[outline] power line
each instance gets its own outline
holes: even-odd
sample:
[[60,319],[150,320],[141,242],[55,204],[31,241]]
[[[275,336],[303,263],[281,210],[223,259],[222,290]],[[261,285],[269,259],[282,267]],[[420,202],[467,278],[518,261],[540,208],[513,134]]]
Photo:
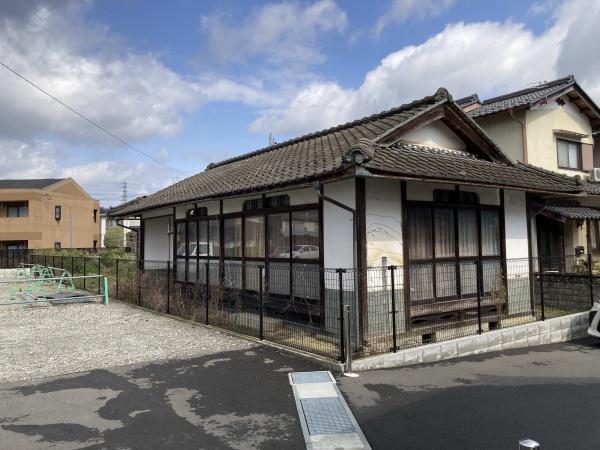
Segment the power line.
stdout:
[[86,121],[103,132],[107,134],[124,145],[137,152],[143,156],[164,167],[177,173],[184,174],[182,171],[171,167],[134,146],[124,140],[110,131],[98,124],[64,102],[25,77],[0,60],[0,65],[20,78],[58,103]]

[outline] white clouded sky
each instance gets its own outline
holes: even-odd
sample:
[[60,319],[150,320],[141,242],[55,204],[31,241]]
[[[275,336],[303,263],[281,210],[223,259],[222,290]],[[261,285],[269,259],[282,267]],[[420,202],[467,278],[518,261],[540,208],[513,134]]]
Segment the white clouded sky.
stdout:
[[[429,1],[385,0],[367,5],[332,0],[267,2],[262,4],[203,2],[186,9],[177,0],[171,4],[157,3],[120,2],[40,0],[25,2],[14,0],[0,3],[0,53],[2,61],[121,137],[188,176],[203,169],[205,163],[264,146],[268,132],[274,132],[277,140],[341,123],[433,93],[440,86],[445,86],[457,97],[477,92],[483,97],[572,73],[594,98],[600,98],[600,31],[600,1],[572,0],[561,2],[502,2],[477,8],[456,0]],[[0,73],[0,169],[2,178],[72,176],[108,204],[118,204],[120,181],[129,181],[131,193],[149,193],[185,175],[170,171],[130,151],[3,69]]]

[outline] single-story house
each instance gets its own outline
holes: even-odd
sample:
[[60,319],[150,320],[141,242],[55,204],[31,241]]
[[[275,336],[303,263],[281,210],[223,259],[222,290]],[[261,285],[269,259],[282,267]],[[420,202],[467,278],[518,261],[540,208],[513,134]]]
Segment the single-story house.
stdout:
[[356,286],[343,286],[352,292],[358,317],[357,326],[364,340],[379,330],[369,330],[370,318],[378,314],[370,302],[391,281],[382,279],[380,267],[398,266],[396,282],[403,327],[407,328],[450,314],[469,315],[480,298],[483,308],[493,308],[491,293],[502,289],[507,292],[500,307],[514,312],[520,307],[528,310],[532,245],[536,222],[528,217],[528,195],[570,197],[585,195],[579,180],[511,160],[455,102],[442,87],[435,94],[383,112],[209,165],[204,171],[157,192],[109,210],[112,217],[140,219],[141,259],[173,262],[174,276],[179,283],[228,283],[242,290],[257,290],[258,280],[246,270],[260,265],[266,288],[285,302],[306,304],[312,321],[326,325],[337,318],[335,290],[337,275],[333,269],[344,268],[355,274]]

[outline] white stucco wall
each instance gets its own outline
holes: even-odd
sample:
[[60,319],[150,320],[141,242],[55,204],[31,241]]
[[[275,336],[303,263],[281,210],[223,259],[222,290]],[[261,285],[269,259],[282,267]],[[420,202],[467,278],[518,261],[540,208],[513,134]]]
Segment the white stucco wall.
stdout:
[[387,265],[402,265],[402,221],[400,180],[395,180],[368,178],[366,182],[366,225],[367,247],[367,266],[372,267],[378,267],[383,265],[383,258],[387,259]]
[[402,136],[401,141],[426,146],[456,150],[464,150],[466,147],[464,142],[451,130],[442,121],[436,121]]
[[156,218],[147,219],[142,222],[144,225],[144,260],[150,260],[163,261],[172,260],[173,242],[173,236],[171,236],[171,240],[170,253],[169,250],[169,236],[167,233],[170,217],[158,217]]
[[519,191],[505,190],[505,226],[506,248],[506,255],[507,259],[524,258],[528,258],[527,220],[526,197],[525,192]]
[[477,123],[484,129],[490,138],[500,146],[504,153],[514,160],[523,161],[522,131],[521,126],[515,119],[525,123],[525,113],[522,111],[514,111],[514,118],[507,112],[477,119]]
[[584,175],[587,171],[566,170],[558,168],[556,137],[553,130],[565,130],[590,136],[580,142],[593,145],[591,126],[587,117],[579,111],[574,104],[567,102],[564,106],[560,106],[554,101],[543,107],[526,111],[527,129],[528,163],[571,176],[578,174]]
[[[354,267],[353,236],[353,215],[339,207],[324,200],[323,209],[323,216],[324,264],[326,268],[349,268]],[[355,208],[355,179],[348,179],[337,182],[323,185],[324,194],[352,208]]]

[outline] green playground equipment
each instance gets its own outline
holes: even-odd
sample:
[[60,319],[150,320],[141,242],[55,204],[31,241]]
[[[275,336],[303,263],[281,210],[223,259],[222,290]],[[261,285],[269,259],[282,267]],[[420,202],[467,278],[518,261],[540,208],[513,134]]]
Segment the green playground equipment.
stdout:
[[96,295],[79,292],[73,280],[83,278],[95,278],[95,276],[73,277],[69,271],[64,269],[36,264],[27,264],[21,263],[18,267],[16,273],[16,280],[12,282],[9,291],[10,298],[13,302],[22,303],[24,307],[31,304],[68,303],[75,303],[85,299],[100,298],[104,304],[108,306],[108,281],[106,277],[99,276],[103,292]]

